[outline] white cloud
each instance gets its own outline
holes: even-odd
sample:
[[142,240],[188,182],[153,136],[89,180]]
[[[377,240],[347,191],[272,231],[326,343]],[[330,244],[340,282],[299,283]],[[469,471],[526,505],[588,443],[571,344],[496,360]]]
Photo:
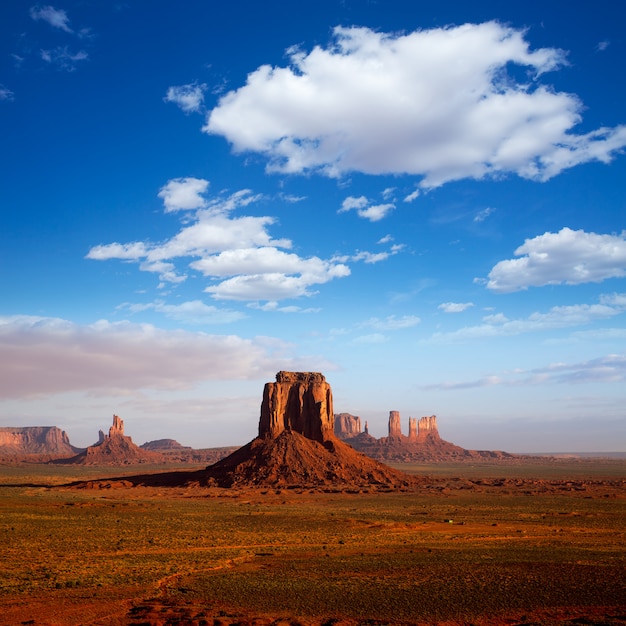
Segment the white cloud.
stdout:
[[367,207],[369,200],[364,196],[356,197],[350,196],[345,198],[340,209],[339,209],[338,213],[342,213],[354,209],[361,209]]
[[564,227],[557,233],[547,232],[532,239],[527,239],[514,253],[521,258],[502,261],[496,264],[489,274],[487,286],[492,291],[506,293],[527,289],[529,287],[562,284],[578,284],[590,282],[600,282],[610,278],[626,276],[626,243],[625,234],[618,235],[604,235],[586,232],[582,230],[575,231]]
[[480,211],[474,216],[473,221],[478,223],[482,222],[488,217],[493,214],[496,210],[495,208],[488,207]]
[[120,259],[140,262],[139,270],[158,273],[163,285],[180,283],[187,278],[186,270],[177,269],[175,262],[184,258],[186,267],[200,272],[205,276],[224,280],[203,290],[219,300],[266,300],[270,301],[314,295],[309,287],[350,275],[350,270],[343,262],[336,259],[327,261],[316,257],[304,258],[278,248],[291,248],[292,244],[289,239],[273,239],[267,229],[276,221],[270,216],[257,217],[253,216],[229,217],[229,212],[245,206],[262,198],[246,189],[226,197],[209,200],[202,197],[210,184],[205,179],[181,178],[169,181],[159,192],[167,212],[182,210],[196,210],[192,215],[185,214],[185,224],[175,236],[161,243],[134,242],[126,244],[114,243],[95,246],[87,253],[87,258],[97,260]]
[[367,219],[373,222],[381,220],[391,211],[396,207],[393,203],[388,203],[375,205],[371,205],[368,199],[364,196],[358,197],[349,197],[344,200],[341,207],[338,211],[338,213],[343,213],[354,209],[360,217]]
[[4,85],[0,84],[0,101],[12,101],[15,99],[14,96],[14,92],[4,86]]
[[118,259],[127,260],[136,260],[147,255],[148,249],[145,243],[141,242],[133,242],[125,244],[115,243],[95,246],[91,248],[85,258],[96,260]]
[[207,180],[190,177],[186,177],[171,180],[159,190],[158,195],[163,201],[165,206],[165,212],[171,212],[182,210],[198,209],[206,206],[206,200],[201,196],[207,192],[210,183]]
[[[307,53],[295,48],[289,49],[290,67],[261,66],[249,74],[245,85],[224,95],[208,116],[203,131],[224,136],[238,153],[249,151],[267,156],[268,170],[291,174],[313,171],[337,177],[353,171],[371,174],[409,174],[422,177],[421,188],[433,188],[454,180],[512,174],[543,182],[565,169],[589,161],[607,162],[626,145],[626,126],[603,128],[579,136],[571,132],[581,121],[582,103],[575,95],[557,91],[540,83],[540,76],[565,64],[565,53],[553,48],[530,49],[524,32],[493,22],[417,31],[400,35],[375,32],[367,28],[334,28],[334,41],[326,48],[317,46]],[[525,69],[525,82],[518,82],[506,68]]]
[[[367,264],[374,264],[385,260],[391,256],[398,254],[405,247],[404,244],[394,244],[389,251],[384,252],[374,253],[367,251],[358,251],[351,255],[337,255],[332,258],[332,261],[344,263],[349,261],[358,262],[362,261]],[[377,243],[383,243],[382,239]]]
[[446,313],[459,313],[464,311],[469,308],[475,305],[471,302],[460,303],[450,302],[446,302],[439,305],[438,308],[442,310]]
[[434,334],[427,342],[446,342],[463,341],[505,336],[513,336],[531,332],[538,332],[585,325],[601,320],[609,319],[624,312],[624,308],[602,304],[581,304],[566,306],[554,306],[546,313],[536,312],[524,319],[510,319],[500,313],[485,316],[481,325],[466,327],[450,332],[439,332]]
[[49,5],[43,7],[39,6],[31,7],[30,12],[31,18],[36,21],[41,20],[46,22],[50,25],[71,34],[73,31],[69,25],[69,19],[65,11],[61,9],[57,9]]
[[204,93],[207,88],[206,84],[194,83],[180,86],[172,86],[168,88],[164,101],[171,102],[177,105],[186,113],[197,113],[203,111],[204,97]]
[[177,305],[167,304],[162,301],[156,301],[151,303],[141,304],[131,304],[127,303],[117,308],[126,309],[133,313],[151,310],[162,313],[167,317],[183,323],[198,325],[211,324],[225,324],[237,321],[246,317],[246,315],[240,312],[227,309],[223,309],[208,305],[199,300],[185,302]]
[[237,274],[264,274],[269,273],[300,274],[314,276],[323,276],[333,267],[332,263],[325,262],[315,256],[305,260],[294,253],[287,253],[274,247],[259,247],[255,248],[241,248],[233,250],[227,250],[216,255],[208,256],[191,264],[192,268],[202,272],[206,276],[216,277],[233,276]]
[[383,244],[390,243],[395,239],[389,234],[388,234],[377,241],[378,244]]
[[404,202],[410,203],[414,201],[414,200],[418,198],[421,192],[419,188],[418,188],[409,194],[404,198]]
[[380,330],[397,330],[409,328],[418,325],[421,321],[419,317],[412,315],[406,315],[398,317],[392,315],[382,319],[374,317],[367,320],[359,326],[370,327]]
[[[169,390],[187,389],[204,380],[252,379],[266,376],[288,365],[289,358],[286,344],[265,338],[245,339],[232,335],[213,335],[199,332],[173,331],[163,330],[150,325],[102,321],[83,326],[61,319],[24,316],[0,317],[0,398],[21,397],[85,390],[101,390],[103,394],[143,388]],[[282,353],[279,357],[272,357],[273,352]]]
[[41,50],[41,58],[46,62],[57,67],[58,69],[71,72],[76,69],[78,62],[88,60],[88,55],[85,51],[81,51],[74,53],[70,52],[67,46],[60,46],[50,50]]
[[626,310],[626,293],[614,293],[610,294],[605,294],[601,295],[600,300],[601,304],[618,308]]

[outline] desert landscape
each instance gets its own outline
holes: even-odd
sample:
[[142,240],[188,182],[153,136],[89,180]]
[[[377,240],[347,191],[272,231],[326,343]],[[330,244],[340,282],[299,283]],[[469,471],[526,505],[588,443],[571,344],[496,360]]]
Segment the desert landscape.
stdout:
[[[265,385],[257,439],[208,466],[164,462],[160,457],[135,457],[135,463],[104,466],[83,461],[95,453],[82,452],[70,462],[15,462],[0,464],[1,524],[3,539],[3,573],[0,583],[0,624],[74,625],[329,624],[626,624],[626,461],[618,459],[559,459],[500,454],[471,456],[473,462],[382,463],[357,451],[336,437],[331,388],[320,373],[278,372],[276,381]],[[108,435],[101,434],[97,446],[117,451],[134,443],[123,434],[123,421],[116,416]]]

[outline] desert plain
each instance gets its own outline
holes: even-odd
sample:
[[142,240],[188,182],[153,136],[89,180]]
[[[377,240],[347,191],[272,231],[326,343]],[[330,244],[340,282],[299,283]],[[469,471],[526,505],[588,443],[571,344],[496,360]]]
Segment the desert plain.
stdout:
[[[537,459],[523,463],[395,465],[419,479],[414,487],[404,490],[289,487],[243,488],[134,486],[138,481],[122,479],[138,472],[136,467],[114,468],[28,464],[0,466],[0,624],[70,625],[331,624],[626,624],[626,459]],[[172,471],[172,467],[141,467],[142,474]]]

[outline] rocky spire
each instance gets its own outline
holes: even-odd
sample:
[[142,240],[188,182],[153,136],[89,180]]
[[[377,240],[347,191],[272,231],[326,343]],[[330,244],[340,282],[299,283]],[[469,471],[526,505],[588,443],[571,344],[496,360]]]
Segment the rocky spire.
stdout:
[[417,441],[418,437],[418,431],[417,418],[409,417],[409,430],[408,437],[409,441]]
[[291,372],[281,371],[276,374],[276,382],[265,384],[259,424],[259,438],[275,438],[283,431],[290,430],[301,434],[310,439],[321,442],[334,437],[334,421],[332,391],[323,374],[315,372]]
[[389,438],[402,438],[401,428],[400,415],[399,411],[390,411],[389,416],[389,421],[388,428]]
[[118,416],[114,414],[113,417],[113,423],[109,430],[109,437],[120,436],[124,436],[124,423],[122,419]]

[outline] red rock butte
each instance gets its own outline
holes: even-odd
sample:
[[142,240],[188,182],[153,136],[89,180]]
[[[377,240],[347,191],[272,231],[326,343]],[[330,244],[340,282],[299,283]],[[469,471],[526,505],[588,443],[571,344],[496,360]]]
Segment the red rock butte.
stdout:
[[199,483],[224,487],[241,486],[305,486],[378,489],[403,488],[412,484],[414,479],[358,452],[335,436],[332,391],[323,374],[315,372],[280,372],[276,376],[276,381],[265,384],[259,422],[259,436],[229,456],[206,468]]
[[124,421],[118,416],[113,414],[113,423],[109,430],[108,437],[100,430],[98,442],[75,456],[67,459],[60,459],[54,462],[61,464],[96,465],[127,465],[139,463],[160,462],[164,459],[157,453],[142,449],[134,443],[130,437],[124,434]]
[[276,376],[276,382],[265,383],[259,423],[259,437],[268,438],[275,438],[282,432],[287,430],[299,433],[307,438],[322,443],[334,435],[334,419],[332,393],[330,386],[320,372],[293,372],[279,371]]

